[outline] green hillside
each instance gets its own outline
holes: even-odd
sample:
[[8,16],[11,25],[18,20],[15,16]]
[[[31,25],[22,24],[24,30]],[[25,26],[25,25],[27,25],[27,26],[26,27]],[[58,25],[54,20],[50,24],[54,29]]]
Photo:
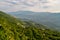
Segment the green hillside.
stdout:
[[44,28],[45,26],[31,22],[26,22],[16,19],[16,18],[5,13],[0,11],[0,40],[60,40],[60,32],[55,31],[48,29]]

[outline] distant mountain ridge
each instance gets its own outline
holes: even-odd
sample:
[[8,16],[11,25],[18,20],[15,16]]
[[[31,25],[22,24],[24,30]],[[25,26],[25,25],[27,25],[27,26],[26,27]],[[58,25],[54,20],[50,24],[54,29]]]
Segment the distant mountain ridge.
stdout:
[[0,11],[0,40],[60,40],[60,32],[54,31],[50,29],[42,28],[46,26],[38,24],[37,24],[33,22],[26,21],[22,21],[15,18],[15,17]]
[[29,20],[39,23],[43,24],[47,26],[49,26],[49,28],[54,28],[58,30],[60,30],[60,13],[56,13],[44,12],[37,12],[25,11],[17,11],[19,12],[15,12],[9,13],[17,17],[18,18],[20,18],[24,20],[24,19],[27,20],[25,19]]

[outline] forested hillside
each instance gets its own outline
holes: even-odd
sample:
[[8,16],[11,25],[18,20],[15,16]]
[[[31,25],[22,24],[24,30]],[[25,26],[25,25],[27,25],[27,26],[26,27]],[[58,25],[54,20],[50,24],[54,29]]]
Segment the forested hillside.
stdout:
[[60,40],[60,32],[54,31],[50,29],[45,29],[47,28],[43,25],[38,24],[31,22],[26,22],[19,20],[12,16],[5,13],[1,11],[0,12],[0,40]]

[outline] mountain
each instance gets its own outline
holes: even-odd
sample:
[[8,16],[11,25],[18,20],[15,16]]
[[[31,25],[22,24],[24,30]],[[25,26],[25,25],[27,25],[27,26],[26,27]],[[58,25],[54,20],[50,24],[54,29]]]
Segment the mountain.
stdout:
[[40,24],[40,23],[46,26],[48,26],[48,28],[52,28],[53,30],[53,28],[57,30],[60,30],[60,13],[56,13],[44,12],[37,12],[25,11],[19,11],[17,12],[11,12],[10,14],[17,17],[18,18],[20,18],[24,20],[30,20]]
[[1,11],[0,12],[0,40],[60,40],[60,32],[59,32],[49,29],[43,28],[46,26],[39,24],[37,24],[31,21],[30,22],[28,21],[22,21],[18,19],[15,18],[15,17],[5,13]]

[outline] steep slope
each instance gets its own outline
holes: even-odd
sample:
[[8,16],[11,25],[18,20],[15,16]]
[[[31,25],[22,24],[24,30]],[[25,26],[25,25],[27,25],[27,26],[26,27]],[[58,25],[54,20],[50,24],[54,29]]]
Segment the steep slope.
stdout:
[[[0,40],[60,40],[60,33],[56,31],[53,31],[48,29],[42,28],[41,27],[45,27],[43,25],[36,24],[32,22],[23,22],[23,21],[20,21],[15,18],[13,16],[11,16],[5,13],[0,11]],[[42,26],[40,27],[40,26]],[[37,27],[36,27],[37,26]]]
[[[15,18],[9,15],[5,14],[4,12],[0,12],[0,40],[9,40],[9,38],[8,37],[12,37],[13,38],[13,35],[16,36],[17,33],[16,30],[22,31],[23,28],[22,28],[23,26],[22,26],[23,25],[23,22],[17,20]],[[19,29],[20,29],[20,30]],[[15,34],[15,35],[14,34]],[[16,39],[17,39],[17,38]]]

